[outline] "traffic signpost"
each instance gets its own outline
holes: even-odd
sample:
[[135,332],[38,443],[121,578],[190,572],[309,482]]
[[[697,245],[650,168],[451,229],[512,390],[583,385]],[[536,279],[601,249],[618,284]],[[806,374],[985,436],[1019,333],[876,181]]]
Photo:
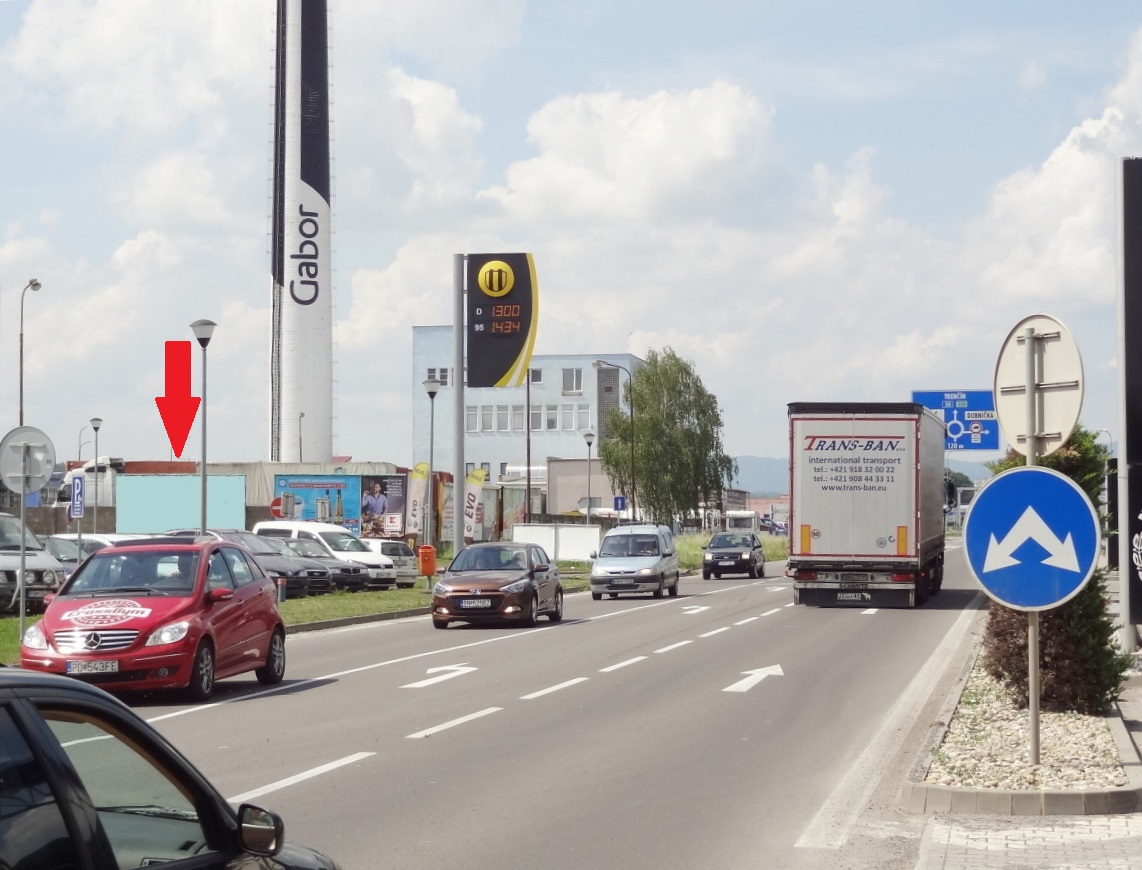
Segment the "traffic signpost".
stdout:
[[999,451],[999,428],[996,416],[994,393],[990,390],[944,390],[940,391],[912,391],[912,401],[923,405],[941,417],[945,424],[945,451],[976,450]]

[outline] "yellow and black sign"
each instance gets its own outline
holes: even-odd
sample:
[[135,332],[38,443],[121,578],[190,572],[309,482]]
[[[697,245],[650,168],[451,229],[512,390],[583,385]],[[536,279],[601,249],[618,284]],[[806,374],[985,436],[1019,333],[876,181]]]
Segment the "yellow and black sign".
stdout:
[[518,386],[524,382],[534,347],[538,317],[538,289],[532,255],[525,253],[507,254],[467,254],[467,387]]

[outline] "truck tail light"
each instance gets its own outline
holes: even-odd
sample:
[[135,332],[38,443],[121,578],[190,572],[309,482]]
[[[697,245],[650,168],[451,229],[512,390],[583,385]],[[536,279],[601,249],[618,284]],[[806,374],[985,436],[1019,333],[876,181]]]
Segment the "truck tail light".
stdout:
[[894,573],[890,576],[892,582],[904,583],[913,582],[918,575],[910,573]]
[[792,576],[795,580],[802,581],[817,581],[817,572],[809,570],[800,569],[793,572]]

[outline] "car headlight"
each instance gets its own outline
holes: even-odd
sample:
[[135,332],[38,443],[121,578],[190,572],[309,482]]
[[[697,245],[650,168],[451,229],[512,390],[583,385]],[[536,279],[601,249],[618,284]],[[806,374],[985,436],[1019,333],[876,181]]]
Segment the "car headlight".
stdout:
[[44,634],[39,622],[28,627],[24,633],[23,644],[26,648],[37,650],[48,650],[48,645]]
[[748,559],[750,557],[751,551],[747,550],[745,550],[741,552],[740,558],[744,559]]
[[36,583],[36,579],[35,572],[31,570],[26,570],[23,575],[24,585],[32,585]]
[[708,552],[706,552],[704,556],[704,561],[712,561],[714,557],[712,553]]
[[508,585],[502,588],[502,592],[512,594],[520,593],[526,590],[529,586],[530,582],[528,578],[525,578]]
[[57,571],[51,571],[45,572],[45,580],[50,580],[51,583],[57,587],[65,581],[67,577],[67,573],[62,570]]
[[433,595],[447,595],[451,593],[451,587],[442,582],[437,582],[433,589]]
[[190,625],[188,621],[180,621],[163,627],[150,634],[144,646],[150,646],[165,645],[179,642],[185,638],[188,634]]
[[636,573],[637,575],[642,576],[653,575],[657,573],[656,569],[652,568],[645,568],[639,569]]

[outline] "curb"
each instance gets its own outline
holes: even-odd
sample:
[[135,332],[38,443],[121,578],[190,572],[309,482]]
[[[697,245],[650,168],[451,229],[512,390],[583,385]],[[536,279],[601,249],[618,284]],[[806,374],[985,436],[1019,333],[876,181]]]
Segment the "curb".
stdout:
[[287,635],[292,634],[389,620],[412,616],[426,615],[431,612],[431,607],[425,607],[401,611],[394,611],[321,621],[288,625],[285,628]]

